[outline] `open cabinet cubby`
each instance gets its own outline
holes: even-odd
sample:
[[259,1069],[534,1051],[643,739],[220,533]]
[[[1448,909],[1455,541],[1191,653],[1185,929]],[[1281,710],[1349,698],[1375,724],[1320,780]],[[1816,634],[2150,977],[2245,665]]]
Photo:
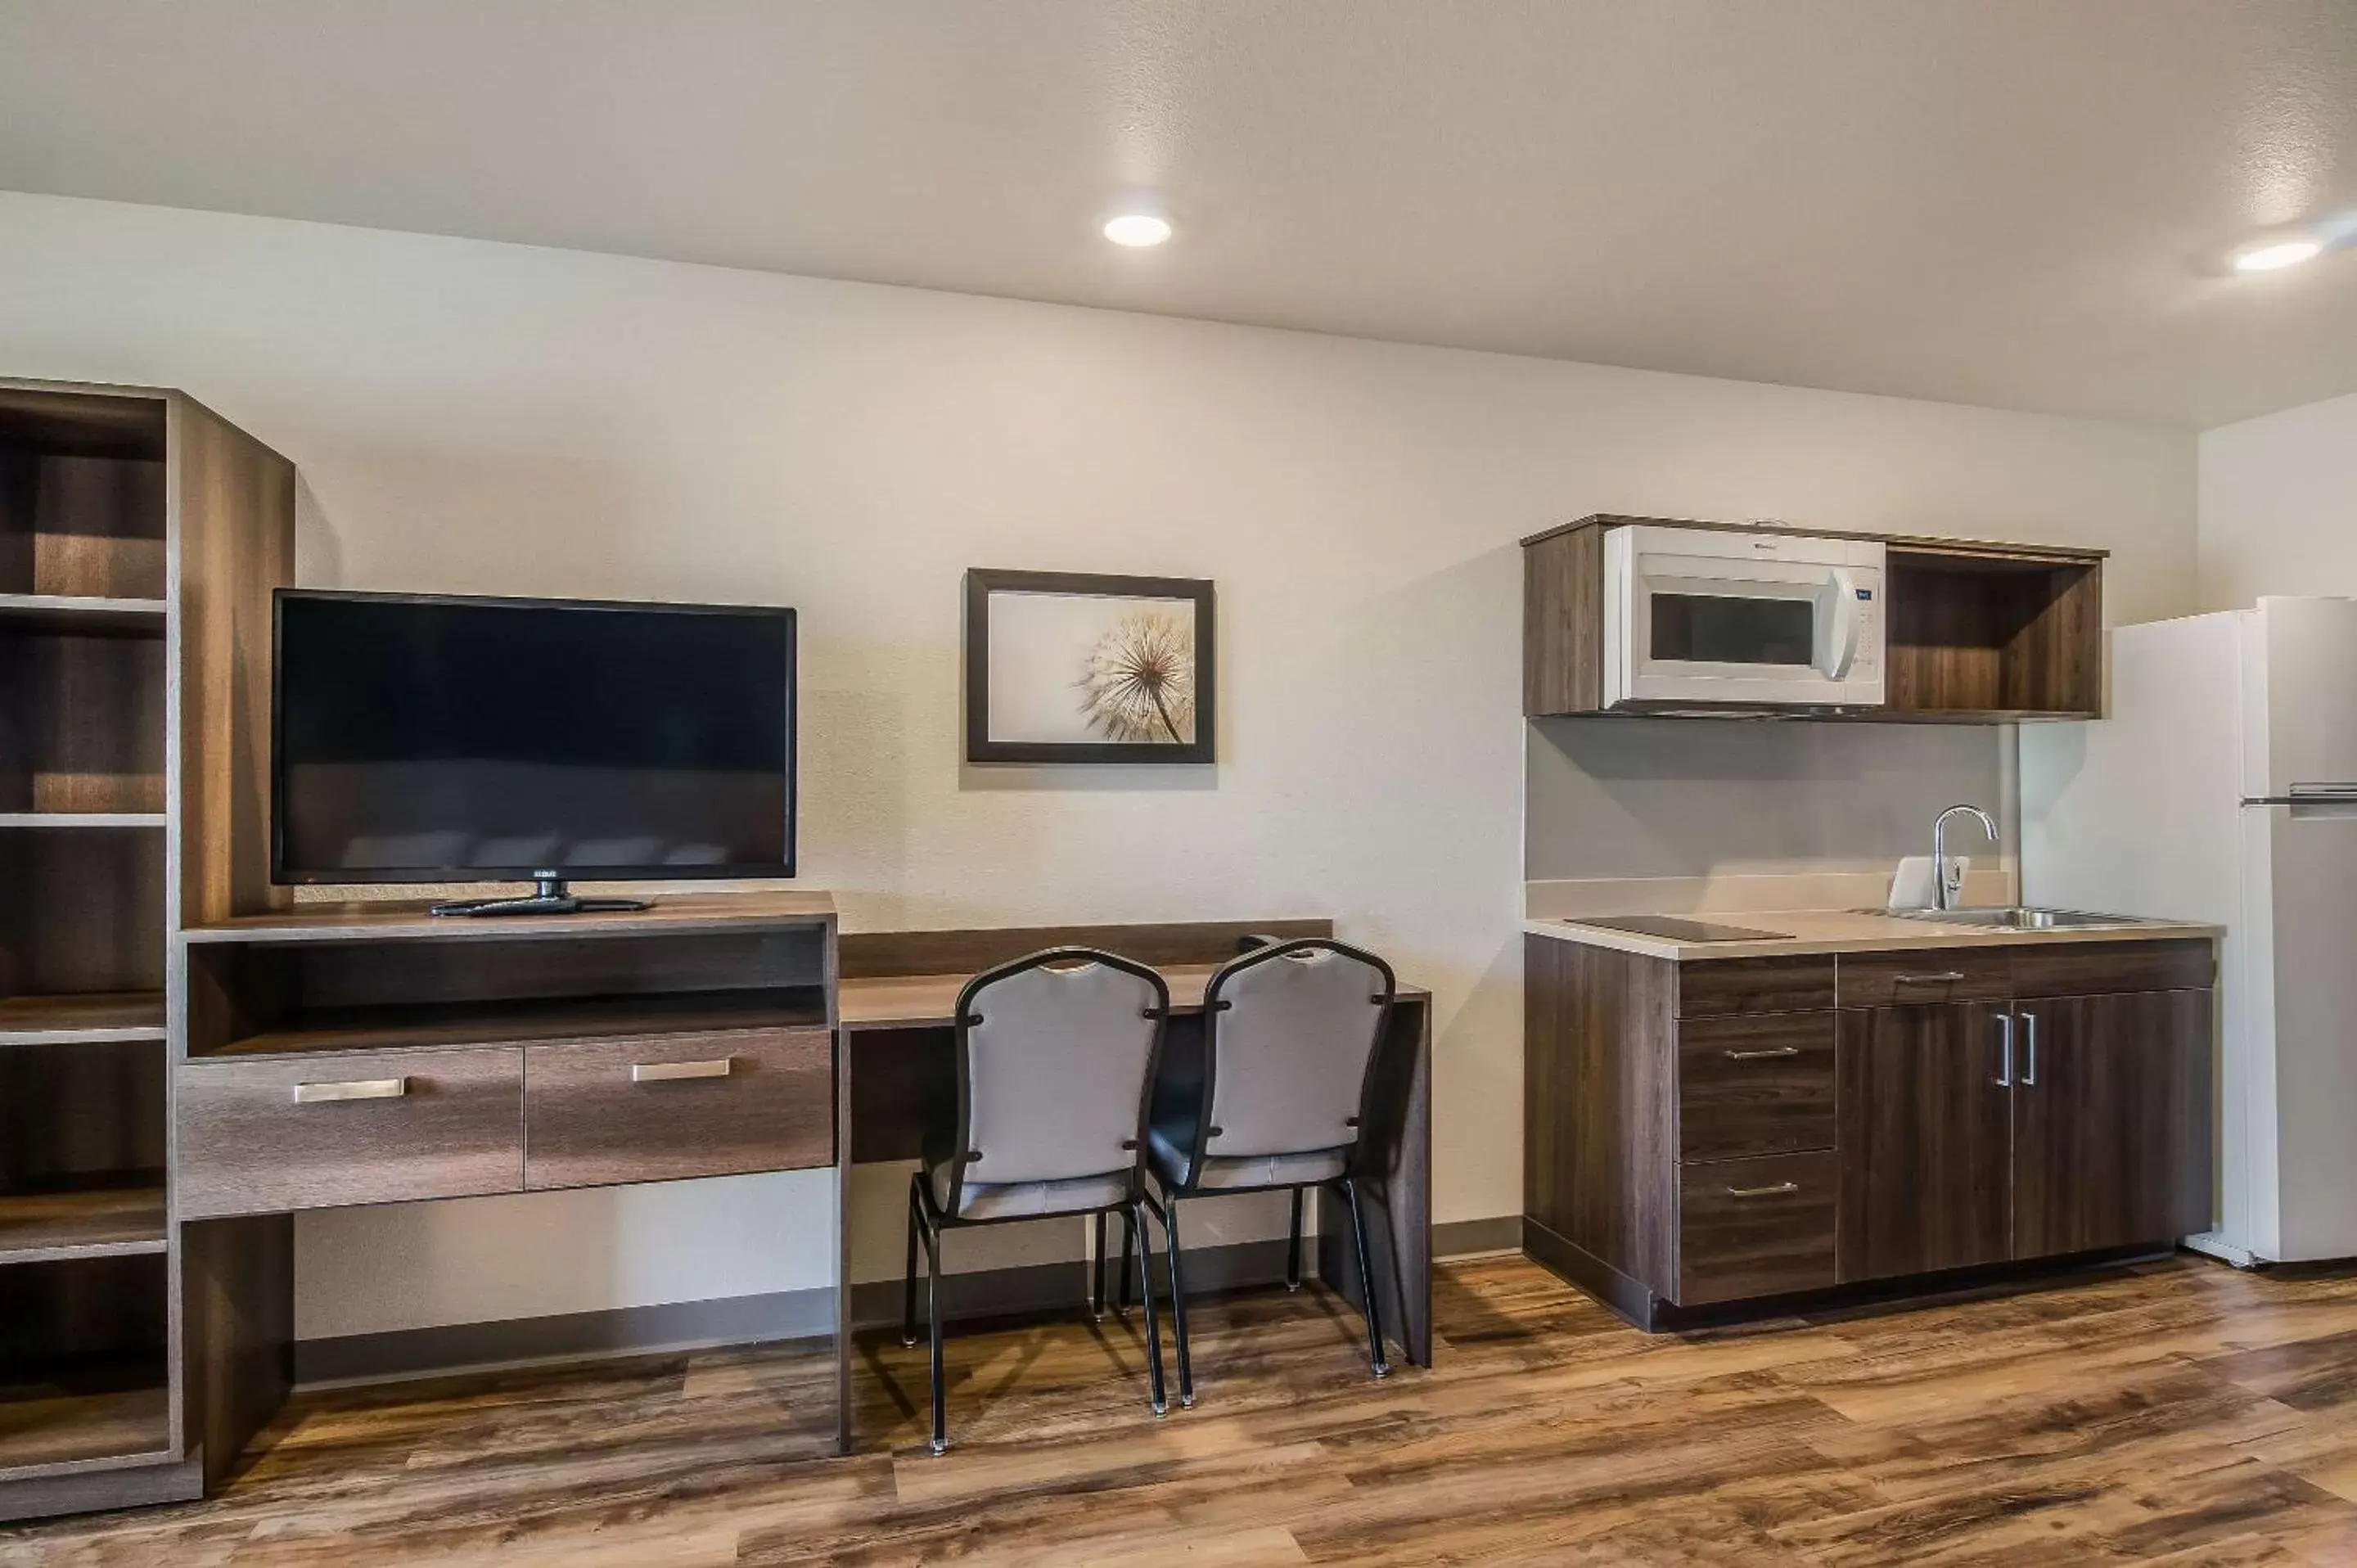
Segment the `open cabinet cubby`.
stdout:
[[47,814],[160,816],[166,806],[166,648],[162,622],[126,617],[101,628],[55,621],[12,622],[0,614],[0,822]]
[[2103,705],[2101,560],[2058,561],[2047,555],[2012,555],[1893,546],[1888,553],[1887,712],[1891,717],[1987,721],[1993,717],[2096,718]]
[[0,1270],[0,1468],[24,1479],[140,1462],[165,1464],[174,1456],[167,1259],[160,1253],[18,1265]]
[[166,404],[156,398],[86,396],[69,406],[49,392],[0,389],[0,595],[31,598],[75,598],[148,602],[160,610],[167,589]]
[[623,943],[458,936],[445,940],[372,940],[355,939],[266,943],[191,942],[188,949],[188,1053],[192,1058],[528,1041],[716,1028],[825,1026],[824,939],[813,930],[764,930],[647,936]]

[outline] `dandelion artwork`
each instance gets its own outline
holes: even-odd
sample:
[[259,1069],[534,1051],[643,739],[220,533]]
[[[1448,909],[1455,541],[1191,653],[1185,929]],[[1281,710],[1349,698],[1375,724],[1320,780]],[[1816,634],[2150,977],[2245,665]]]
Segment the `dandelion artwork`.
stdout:
[[1157,608],[1126,612],[1117,625],[1100,640],[1088,658],[1086,672],[1078,682],[1090,723],[1113,741],[1165,741],[1180,745],[1191,740],[1194,725],[1193,641],[1191,622]]
[[1211,762],[1213,585],[1205,581],[975,569],[966,574],[966,758],[976,763]]

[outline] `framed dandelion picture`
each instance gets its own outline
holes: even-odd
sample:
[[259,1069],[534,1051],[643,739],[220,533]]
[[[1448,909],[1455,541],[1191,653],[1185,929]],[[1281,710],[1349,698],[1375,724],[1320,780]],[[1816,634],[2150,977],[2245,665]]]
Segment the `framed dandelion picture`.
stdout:
[[972,569],[965,577],[966,758],[974,763],[1208,763],[1214,760],[1213,584],[1201,580]]

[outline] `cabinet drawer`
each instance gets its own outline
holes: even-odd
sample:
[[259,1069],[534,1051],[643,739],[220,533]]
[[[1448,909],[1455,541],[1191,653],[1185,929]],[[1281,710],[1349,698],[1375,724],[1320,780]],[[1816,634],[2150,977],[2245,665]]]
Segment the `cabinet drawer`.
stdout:
[[188,1064],[178,1069],[178,1209],[186,1218],[208,1218],[518,1191],[522,1186],[523,1061],[520,1050],[501,1049],[323,1054],[311,1059]]
[[1680,1155],[1687,1163],[1832,1148],[1835,1142],[1835,1014],[1830,1011],[1685,1021],[1678,1028]]
[[2137,941],[2063,942],[2016,948],[2011,951],[2012,995],[2024,998],[2209,989],[2215,983],[2216,965],[2212,943],[2205,939]]
[[1798,956],[1685,961],[1678,965],[1678,1015],[1691,1017],[1824,1009],[1835,1004],[1835,959],[1826,955]]
[[1924,949],[1841,954],[1838,965],[1839,1004],[1847,1007],[2005,999],[2011,994],[2011,965],[2008,949],[1997,948]]
[[1836,1155],[1822,1151],[1685,1167],[1680,1171],[1679,1305],[1690,1305],[1831,1286],[1835,1283]]
[[834,1157],[834,1097],[831,1036],[825,1029],[754,1029],[541,1044],[525,1051],[525,1186],[535,1189],[708,1176],[833,1165]]

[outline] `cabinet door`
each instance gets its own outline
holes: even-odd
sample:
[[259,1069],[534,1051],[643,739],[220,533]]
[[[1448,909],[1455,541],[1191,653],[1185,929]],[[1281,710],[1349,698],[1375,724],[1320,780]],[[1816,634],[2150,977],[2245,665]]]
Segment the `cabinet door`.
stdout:
[[2211,992],[2175,991],[2052,999],[2020,1005],[2014,1105],[2014,1255],[2024,1259],[2163,1240],[2207,1229],[2211,1219]]
[[2008,1257],[2011,1202],[2010,1091],[2003,1085],[2006,1004],[1974,1002],[1845,1010],[1840,1014],[1838,1117],[1840,1133],[1839,1273],[1844,1283],[2003,1261]]

